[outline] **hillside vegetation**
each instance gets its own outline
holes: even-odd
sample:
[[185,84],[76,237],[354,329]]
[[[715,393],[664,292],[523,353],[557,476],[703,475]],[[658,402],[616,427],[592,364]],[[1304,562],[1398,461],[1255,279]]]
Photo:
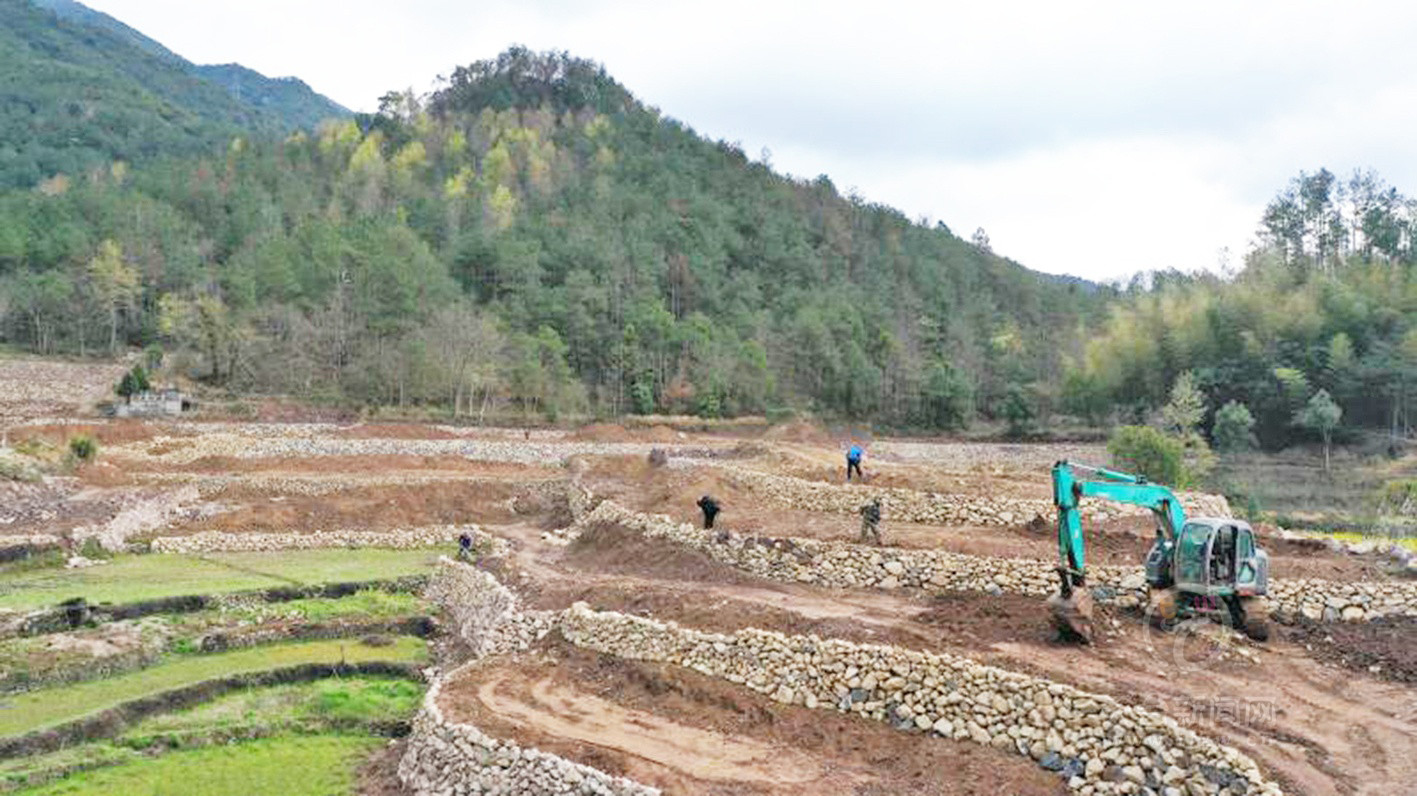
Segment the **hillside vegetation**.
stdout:
[[196,67],[114,19],[67,0],[45,0],[43,9],[27,0],[0,0],[0,187],[28,188],[46,181],[72,179],[125,162],[209,152],[227,145],[231,137],[240,133],[283,134],[301,127],[310,127],[323,118],[345,116],[348,112],[296,81],[274,81],[238,67]]
[[1143,416],[1166,401],[1179,376],[1189,371],[1204,400],[1203,425],[1213,431],[1218,411],[1232,402],[1249,410],[1258,442],[1270,449],[1321,436],[1304,412],[1322,391],[1340,408],[1338,434],[1346,428],[1379,429],[1395,441],[1408,437],[1417,373],[1417,256],[1413,238],[1417,204],[1372,173],[1359,172],[1344,180],[1323,169],[1296,177],[1268,206],[1260,224],[1261,245],[1247,257],[1244,267],[1235,275],[1158,273],[1148,287],[1135,286],[1112,306],[1107,322],[1069,373],[1066,390],[1071,409],[1094,418]]
[[[275,134],[282,126],[193,75],[179,58],[121,23],[79,27],[13,0],[0,1],[17,22],[0,35],[0,55],[35,52],[67,59],[54,73],[91,77],[100,98],[0,117],[15,130],[0,171],[50,174],[39,191],[0,195],[0,328],[6,340],[40,353],[102,354],[142,346],[177,372],[223,388],[369,405],[427,406],[465,416],[512,408],[553,417],[565,412],[743,414],[791,408],[896,427],[958,429],[981,415],[1024,435],[1061,411],[1096,423],[1155,422],[1182,375],[1198,396],[1197,430],[1210,437],[1224,408],[1223,447],[1343,439],[1356,427],[1381,427],[1393,438],[1405,436],[1417,339],[1411,282],[1413,203],[1375,175],[1300,174],[1258,220],[1261,242],[1234,275],[1156,273],[1121,290],[1037,274],[953,233],[836,189],[828,177],[793,179],[646,106],[592,61],[519,49],[458,69],[429,96],[389,92],[376,113],[328,122],[312,133]],[[197,69],[272,97],[283,89],[232,65]],[[123,101],[108,102],[105,87],[128,92]],[[136,63],[160,77],[134,78]],[[76,134],[93,145],[65,148]]]
[[173,158],[126,174],[110,172],[75,181],[62,192],[10,196],[0,208],[0,263],[13,301],[6,316],[6,336],[42,352],[89,352],[125,345],[162,346],[189,372],[230,387],[383,403],[437,403],[466,412],[507,404],[554,415],[563,411],[741,413],[789,405],[901,424],[954,427],[1012,393],[1043,392],[1060,378],[1061,350],[1103,295],[1087,284],[1046,278],[936,228],[913,223],[895,210],[840,194],[828,179],[793,181],[643,105],[592,62],[516,49],[462,69],[428,98],[390,93],[377,114],[280,139],[238,138],[218,157]]

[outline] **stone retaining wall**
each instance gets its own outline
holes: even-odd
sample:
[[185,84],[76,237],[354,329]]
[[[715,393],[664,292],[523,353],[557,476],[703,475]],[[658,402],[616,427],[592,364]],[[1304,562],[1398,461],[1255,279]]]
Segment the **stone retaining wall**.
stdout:
[[504,540],[487,534],[475,525],[456,526],[445,525],[387,531],[343,530],[319,530],[303,533],[238,533],[205,531],[183,536],[158,537],[153,540],[151,548],[154,553],[203,553],[376,547],[381,548],[406,549],[439,545],[455,545],[462,534],[467,533],[474,541],[474,545],[499,555],[507,548]]
[[[667,516],[638,513],[610,501],[603,501],[581,523],[615,523],[653,538],[661,538],[694,548],[723,563],[769,579],[844,588],[869,587],[888,589],[907,587],[956,591],[1008,592],[1043,597],[1053,593],[1058,583],[1052,561],[978,556],[935,549],[890,548],[810,539],[759,539],[677,523]],[[1356,621],[1390,615],[1417,616],[1417,581],[1338,582],[1309,579],[1271,579],[1268,608],[1280,618],[1301,615],[1316,619]],[[1097,599],[1133,608],[1144,601],[1147,591],[1142,566],[1093,565],[1087,571]]]
[[529,796],[599,794],[610,796],[659,796],[660,790],[575,763],[555,755],[488,736],[473,725],[449,721],[437,705],[442,685],[461,671],[456,670],[433,682],[412,725],[405,752],[398,767],[399,779],[416,796],[451,796],[455,794],[525,794]]
[[451,614],[457,631],[475,658],[524,650],[551,630],[555,623],[555,612],[523,611],[516,596],[489,573],[444,557],[440,560],[425,592],[425,597],[445,607]]
[[483,477],[457,472],[424,472],[395,470],[381,473],[274,473],[214,474],[179,472],[137,472],[132,475],[137,481],[147,484],[183,484],[195,487],[203,498],[208,498],[230,488],[237,487],[271,494],[311,496],[322,496],[355,489],[388,486],[424,486],[448,483],[522,487],[526,482],[521,480]]
[[471,661],[433,680],[413,724],[398,770],[399,779],[416,795],[441,796],[445,794],[604,794],[608,796],[659,796],[659,790],[505,740],[490,737],[471,724],[449,721],[437,704],[443,685],[467,671],[487,655],[520,651],[550,631],[559,616],[556,612],[523,611],[516,596],[487,572],[443,558],[439,563],[426,595],[444,606],[452,615],[456,631],[473,653]]
[[[1279,785],[1266,780],[1253,760],[1158,713],[1041,678],[984,665],[960,656],[747,629],[730,634],[709,633],[616,612],[596,612],[579,602],[562,613],[536,613],[536,627],[556,626],[571,644],[623,658],[682,666],[750,688],[785,704],[852,713],[912,732],[924,732],[1015,751],[1064,776],[1073,791],[1085,794],[1159,794],[1163,796],[1207,796],[1215,793],[1280,795]],[[399,770],[401,779],[416,793],[656,793],[653,789],[489,737],[469,725],[449,723],[437,704],[443,683],[471,673],[476,660],[435,680],[417,719]],[[503,651],[523,648],[528,614],[520,610],[516,596],[485,572],[444,560],[440,564],[433,594],[453,611],[461,634],[478,650]]]
[[1164,794],[1280,794],[1280,786],[1265,779],[1254,761],[1155,712],[1040,678],[980,664],[958,656],[750,629],[728,634],[707,633],[617,612],[594,612],[579,602],[561,616],[560,630],[572,644],[624,658],[677,665],[743,685],[782,703],[850,713],[893,724],[899,729],[933,733],[956,740],[968,740],[1023,754],[1048,767],[1069,769],[1068,787],[1083,794],[1137,794],[1145,787]]
[[31,535],[0,536],[0,549],[7,549],[13,547],[46,547],[56,545],[61,541],[58,536],[47,534],[35,534]]
[[148,441],[114,446],[112,450],[122,455],[169,463],[188,463],[208,456],[228,456],[240,459],[333,456],[411,455],[416,456],[455,455],[474,461],[515,463],[548,466],[558,465],[569,457],[579,455],[647,455],[654,447],[664,447],[673,452],[683,445],[645,442],[587,442],[566,440],[548,441],[508,439],[414,439],[317,436],[318,431],[282,429],[280,434],[268,434],[265,427],[242,427],[233,430],[205,429],[200,436],[157,436]]
[[[749,489],[782,506],[821,512],[855,514],[863,504],[874,498],[882,499],[887,520],[948,525],[995,525],[1010,526],[1027,522],[1036,516],[1052,518],[1057,511],[1050,499],[1032,499],[966,494],[943,494],[896,487],[876,487],[859,484],[836,484],[768,473],[739,465],[719,464],[718,468],[732,484]],[[1232,517],[1228,502],[1223,496],[1182,491],[1178,496],[1187,514],[1193,516]],[[1082,501],[1080,509],[1086,522],[1096,522],[1126,516],[1151,516],[1148,509],[1089,498]]]

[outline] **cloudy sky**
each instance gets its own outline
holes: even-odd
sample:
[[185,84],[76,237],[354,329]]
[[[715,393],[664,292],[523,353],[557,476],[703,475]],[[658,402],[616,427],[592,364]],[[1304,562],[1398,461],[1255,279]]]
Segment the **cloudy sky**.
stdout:
[[382,92],[397,87],[428,91],[436,76],[514,45],[563,50],[599,61],[637,96],[712,138],[738,141],[751,156],[767,152],[776,168],[802,177],[827,173],[840,188],[945,224],[964,237],[982,226],[997,251],[1039,270],[1105,279],[1153,268],[1214,269],[1224,247],[1238,260],[1249,247],[1263,205],[1299,170],[1373,168],[1402,191],[1417,194],[1417,159],[1411,142],[1417,123],[1417,4],[1398,2],[1090,2],[1086,0],[988,3],[782,2],[723,0],[714,3],[436,0],[85,0],[198,63],[239,62],[270,75],[294,75],[353,110],[371,110]]

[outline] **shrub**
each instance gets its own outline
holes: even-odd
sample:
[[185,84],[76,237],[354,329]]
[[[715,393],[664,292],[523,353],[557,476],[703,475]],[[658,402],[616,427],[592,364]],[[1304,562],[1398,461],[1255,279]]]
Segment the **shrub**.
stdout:
[[1245,405],[1232,400],[1216,411],[1212,433],[1212,437],[1217,449],[1223,453],[1239,452],[1253,449],[1257,443],[1253,430],[1255,421],[1250,411]]
[[93,559],[103,559],[110,558],[111,554],[107,551],[96,537],[90,537],[85,539],[80,549],[80,555],[86,558]]
[[700,418],[715,419],[722,416],[722,401],[718,391],[710,389],[699,394],[697,401],[696,413]]
[[91,434],[81,433],[68,438],[68,447],[71,454],[80,461],[87,462],[93,461],[98,456],[98,442]]
[[948,363],[937,362],[928,369],[923,397],[928,424],[936,429],[955,430],[967,427],[973,406],[973,392],[969,382]]
[[647,415],[653,413],[655,406],[653,387],[646,381],[638,380],[631,385],[630,396],[634,414]]
[[1150,481],[1161,484],[1180,485],[1183,480],[1183,447],[1182,443],[1149,426],[1121,426],[1113,434],[1108,444],[1108,449],[1117,468],[1142,475]]
[[15,457],[5,456],[0,456],[0,479],[27,482],[35,482],[40,480],[42,476],[41,472],[33,465]]
[[1026,436],[1032,429],[1036,413],[1023,386],[1016,384],[1010,384],[1000,407],[1000,415],[1007,423],[1006,435],[1010,438],[1015,439]]

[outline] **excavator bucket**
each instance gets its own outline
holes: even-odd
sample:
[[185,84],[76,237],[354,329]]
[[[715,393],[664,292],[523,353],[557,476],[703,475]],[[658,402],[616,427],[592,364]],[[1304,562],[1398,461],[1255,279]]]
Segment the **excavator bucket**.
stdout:
[[1090,644],[1093,639],[1093,627],[1092,620],[1094,603],[1090,592],[1087,588],[1079,587],[1066,590],[1070,592],[1065,596],[1064,591],[1055,592],[1047,601],[1055,624],[1064,639]]

